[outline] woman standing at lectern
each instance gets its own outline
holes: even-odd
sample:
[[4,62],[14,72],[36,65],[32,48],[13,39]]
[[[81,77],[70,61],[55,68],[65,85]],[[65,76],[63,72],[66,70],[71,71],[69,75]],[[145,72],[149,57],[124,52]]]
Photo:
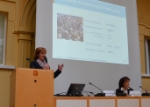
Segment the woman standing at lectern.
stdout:
[[[46,56],[46,49],[42,47],[37,47],[39,48],[36,48],[34,55],[34,62],[33,60],[30,64],[30,68],[41,69],[49,70],[50,69],[50,65],[49,67]],[[63,63],[62,65],[58,65],[58,69],[54,72],[54,77],[55,79],[58,75],[59,77],[59,75],[62,71],[63,67]]]
[[130,79],[127,77],[122,77],[119,81],[118,86],[119,84],[119,88],[116,90],[116,94],[124,94],[129,95],[131,90],[132,92],[133,90],[134,89],[130,88]]

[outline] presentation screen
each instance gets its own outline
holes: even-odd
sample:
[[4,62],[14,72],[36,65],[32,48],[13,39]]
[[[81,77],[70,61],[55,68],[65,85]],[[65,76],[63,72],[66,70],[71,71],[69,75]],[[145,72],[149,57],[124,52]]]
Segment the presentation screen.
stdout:
[[53,48],[52,53],[53,51],[53,58],[58,58],[76,60],[90,61],[99,62],[112,63],[125,64],[129,64],[128,57],[128,42],[127,33],[126,12],[126,8],[122,6],[117,5],[104,2],[100,1],[86,0],[55,0],[53,4]]
[[95,94],[101,92],[99,90],[89,84],[89,81],[103,90],[116,90],[118,87],[118,82],[121,77],[126,76],[130,77],[130,87],[136,90],[140,90],[139,87],[141,84],[141,78],[140,55],[139,39],[138,28],[137,11],[136,0],[36,0],[36,34],[35,47],[43,47],[47,49],[47,53],[48,63],[54,71],[58,69],[58,64],[65,64],[61,74],[55,79],[55,93],[59,93],[67,91],[71,83],[79,83],[86,84],[84,90],[94,92]]

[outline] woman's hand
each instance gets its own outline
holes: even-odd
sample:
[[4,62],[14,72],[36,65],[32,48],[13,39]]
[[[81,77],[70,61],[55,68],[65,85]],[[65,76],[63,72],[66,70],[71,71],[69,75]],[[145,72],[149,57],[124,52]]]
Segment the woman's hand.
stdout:
[[58,66],[58,70],[61,71],[62,71],[62,70],[64,66],[63,64],[59,65]]
[[46,63],[43,67],[43,69],[48,70],[50,69],[50,66],[47,64]]

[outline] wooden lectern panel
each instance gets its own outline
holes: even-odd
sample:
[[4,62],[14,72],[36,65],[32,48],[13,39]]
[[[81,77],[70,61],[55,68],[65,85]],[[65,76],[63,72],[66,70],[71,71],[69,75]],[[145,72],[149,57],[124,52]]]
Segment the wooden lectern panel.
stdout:
[[[54,84],[54,72],[49,70],[31,69],[17,68],[15,72],[12,73],[11,78],[11,86],[12,90],[9,92],[11,92],[10,107],[53,107],[54,98],[53,100],[54,86],[53,88]],[[14,85],[16,86],[13,86]]]

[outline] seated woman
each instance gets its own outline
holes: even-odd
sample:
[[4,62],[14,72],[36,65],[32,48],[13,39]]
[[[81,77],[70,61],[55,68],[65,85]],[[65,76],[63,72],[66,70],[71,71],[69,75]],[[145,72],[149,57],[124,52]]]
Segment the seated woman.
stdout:
[[[35,60],[30,63],[30,68],[41,69],[49,70],[50,68],[50,67],[47,62],[46,53],[46,49],[42,47],[40,47],[35,50],[34,59]],[[55,78],[61,73],[63,68],[63,63],[62,65],[58,65],[58,69],[54,72],[54,78]]]
[[120,94],[124,94],[129,95],[130,91],[133,91],[133,89],[129,87],[130,79],[127,77],[122,77],[119,81],[119,85],[118,83],[119,87],[116,91],[116,95]]

